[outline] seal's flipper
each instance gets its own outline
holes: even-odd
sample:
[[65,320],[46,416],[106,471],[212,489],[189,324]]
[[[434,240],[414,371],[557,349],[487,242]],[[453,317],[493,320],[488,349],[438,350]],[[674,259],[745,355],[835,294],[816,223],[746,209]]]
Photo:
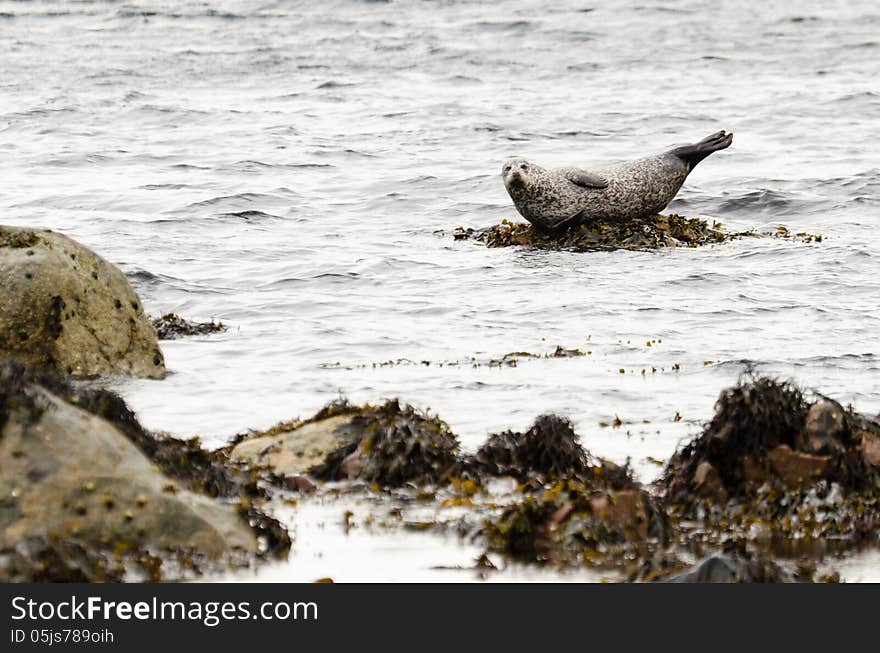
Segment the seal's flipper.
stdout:
[[732,142],[733,134],[723,131],[719,131],[705,138],[697,143],[678,147],[670,152],[684,161],[688,166],[688,171],[692,170],[701,161],[714,152],[729,147]]
[[566,173],[566,178],[573,183],[584,188],[591,189],[601,189],[608,186],[608,181],[601,176],[583,171],[570,171]]
[[536,220],[530,219],[530,221],[540,232],[557,235],[570,228],[575,227],[583,222],[583,218],[582,211],[578,213],[554,223],[549,222],[545,220]]

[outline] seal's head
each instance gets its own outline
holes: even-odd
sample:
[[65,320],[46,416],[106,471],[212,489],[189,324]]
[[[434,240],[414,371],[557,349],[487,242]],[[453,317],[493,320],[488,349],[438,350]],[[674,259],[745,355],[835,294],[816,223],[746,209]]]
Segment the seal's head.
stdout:
[[519,159],[512,159],[505,162],[502,168],[502,176],[505,187],[511,195],[521,193],[525,191],[534,184],[536,175],[541,169],[525,160]]

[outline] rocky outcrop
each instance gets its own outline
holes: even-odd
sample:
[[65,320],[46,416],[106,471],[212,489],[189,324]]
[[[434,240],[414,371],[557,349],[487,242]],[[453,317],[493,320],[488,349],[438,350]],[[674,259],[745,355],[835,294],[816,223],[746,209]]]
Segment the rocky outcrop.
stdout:
[[81,378],[115,374],[151,378],[163,378],[165,374],[164,360],[158,345],[155,330],[144,312],[141,301],[121,271],[87,248],[67,237],[52,231],[18,227],[0,226],[0,342],[0,358],[13,355],[29,364],[48,366],[63,374]]
[[674,455],[659,483],[669,513],[700,526],[684,536],[698,538],[703,543],[719,543],[735,537],[790,547],[806,541],[834,542],[835,547],[854,546],[877,541],[876,525],[880,520],[880,458],[877,454],[880,441],[880,423],[822,396],[810,403],[798,386],[766,377],[746,377],[737,385],[722,392],[716,404],[714,416],[700,435]]
[[[65,552],[83,552],[89,558],[136,554],[161,560],[173,558],[176,566],[246,563],[267,550],[282,551],[289,545],[286,534],[267,535],[265,518],[248,506],[218,501],[191,489],[199,485],[189,478],[199,473],[199,466],[186,464],[175,477],[162,472],[162,468],[173,468],[175,456],[158,455],[163,443],[153,443],[152,458],[144,453],[146,442],[132,440],[131,434],[141,430],[126,409],[122,414],[125,419],[116,424],[77,405],[82,404],[98,411],[107,404],[105,395],[79,397],[63,382],[42,378],[19,364],[5,363],[0,370],[0,552],[22,554],[21,546],[37,547],[35,555],[56,559]],[[217,470],[207,470],[202,476],[211,479],[216,494],[235,485],[217,482]],[[196,458],[205,470],[204,456]]]

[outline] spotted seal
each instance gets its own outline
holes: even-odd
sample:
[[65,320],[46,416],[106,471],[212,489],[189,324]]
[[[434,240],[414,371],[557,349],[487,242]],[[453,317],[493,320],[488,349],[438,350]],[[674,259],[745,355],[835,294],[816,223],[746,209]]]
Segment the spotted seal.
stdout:
[[693,168],[711,153],[728,147],[732,142],[733,134],[719,131],[694,144],[679,146],[660,154],[604,168],[592,170],[565,168],[549,170],[520,159],[508,160],[501,169],[505,186],[520,214],[534,225],[545,230],[561,230],[590,220],[616,221],[646,218],[664,209],[674,197]]

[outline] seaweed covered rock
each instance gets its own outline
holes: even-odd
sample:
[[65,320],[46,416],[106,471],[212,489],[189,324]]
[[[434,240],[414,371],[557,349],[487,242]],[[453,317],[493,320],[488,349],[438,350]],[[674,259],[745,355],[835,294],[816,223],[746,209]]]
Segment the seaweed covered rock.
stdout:
[[580,480],[565,479],[525,493],[523,499],[509,506],[498,516],[487,519],[484,533],[491,549],[530,562],[547,562],[563,566],[587,564],[612,565],[629,562],[644,554],[650,537],[661,541],[665,533],[665,520],[648,494],[639,488],[615,490],[600,483],[586,483]]
[[600,479],[610,487],[618,490],[636,486],[627,469],[620,467],[608,461],[601,461],[592,457],[581,445],[570,420],[556,415],[540,415],[530,428],[522,433],[508,431],[491,435],[471,459],[467,460],[466,467],[491,476],[511,476],[524,483],[533,480],[553,480],[565,478],[578,478],[592,482]]
[[527,223],[513,223],[505,220],[499,225],[479,230],[459,228],[453,236],[458,240],[473,240],[484,243],[490,247],[524,246],[539,249],[586,251],[602,249],[650,249],[685,246],[690,247],[723,242],[734,236],[699,218],[688,218],[674,214],[653,216],[643,220],[604,222],[589,222],[559,233],[544,232]]
[[[128,557],[163,567],[164,576],[174,576],[181,567],[197,570],[210,565],[245,564],[268,552],[284,553],[290,545],[285,531],[246,501],[238,506],[219,502],[192,490],[194,477],[217,478],[218,472],[206,473],[197,467],[180,471],[175,479],[158,469],[173,467],[174,455],[148,457],[142,449],[152,447],[155,455],[164,445],[146,442],[147,436],[121,401],[109,401],[105,395],[94,397],[87,390],[82,397],[63,381],[46,378],[20,364],[8,362],[0,366],[0,526],[0,559],[6,560],[8,573],[37,578],[66,559],[96,562],[112,580],[122,558]],[[226,479],[213,488],[218,493],[233,494],[234,479]],[[114,423],[78,406],[77,402],[118,418]]]
[[407,483],[439,483],[448,480],[460,467],[457,439],[444,422],[393,399],[380,406],[352,406],[346,403],[332,404],[307,421],[279,425],[267,431],[246,437],[231,449],[230,458],[264,467],[281,476],[308,473],[320,480],[361,480],[385,486],[397,486]]
[[[837,482],[852,490],[874,487],[878,477],[861,443],[872,438],[870,422],[845,409],[836,402],[824,398],[809,405],[800,390],[791,384],[764,377],[745,379],[734,387],[723,391],[716,404],[714,416],[701,435],[675,455],[667,471],[671,499],[675,501],[686,499],[691,492],[705,496],[725,497],[741,495],[766,482],[776,482],[788,490],[806,487],[818,480]],[[851,423],[860,424],[858,429],[852,428]]]
[[748,377],[721,393],[712,419],[701,435],[673,456],[660,482],[672,514],[700,521],[702,532],[719,536],[771,540],[831,539],[858,542],[876,537],[876,526],[880,521],[880,472],[872,455],[875,438],[880,437],[880,423],[860,415],[825,397],[809,404],[801,390],[791,384],[764,377]]
[[140,300],[121,271],[85,247],[65,236],[51,231],[7,226],[0,226],[0,335],[0,357],[13,355],[32,365],[43,365],[77,378],[111,374],[162,379],[165,375],[164,359],[158,345],[154,328],[145,314]]
[[822,242],[822,235],[803,232],[793,233],[782,225],[769,232],[748,231],[734,232],[726,230],[717,222],[710,223],[699,218],[689,218],[676,214],[662,215],[658,214],[645,219],[604,222],[597,221],[585,223],[573,228],[556,232],[546,232],[528,223],[514,223],[503,219],[501,224],[479,229],[458,227],[453,235],[456,240],[472,240],[494,247],[518,246],[539,249],[583,252],[597,250],[620,249],[641,250],[674,247],[694,247],[719,243],[743,237],[770,237],[797,240],[808,243]]
[[231,449],[229,456],[231,460],[243,462],[266,469],[279,476],[290,476],[303,474],[313,467],[322,463],[327,456],[341,448],[350,444],[358,438],[359,432],[353,424],[354,415],[336,415],[324,419],[278,426],[263,432],[258,432],[244,438]]
[[524,433],[508,432],[492,435],[467,466],[492,475],[511,475],[524,483],[522,497],[497,514],[487,519],[484,533],[492,549],[524,560],[566,565],[589,564],[615,564],[638,557],[651,537],[662,537],[665,527],[664,518],[650,497],[632,478],[628,469],[594,457],[580,445],[570,421],[554,415],[543,415]]
[[590,466],[586,451],[578,442],[571,421],[554,415],[542,415],[524,434],[508,431],[490,435],[486,443],[481,446],[474,457],[475,465],[493,475],[511,475],[524,482],[532,472],[551,478],[558,478],[571,475],[576,476],[582,475]]
[[215,322],[212,318],[211,322],[195,322],[187,320],[174,313],[166,313],[161,316],[151,320],[152,324],[156,331],[159,340],[168,340],[191,336],[204,335],[226,331],[227,327],[221,322]]

